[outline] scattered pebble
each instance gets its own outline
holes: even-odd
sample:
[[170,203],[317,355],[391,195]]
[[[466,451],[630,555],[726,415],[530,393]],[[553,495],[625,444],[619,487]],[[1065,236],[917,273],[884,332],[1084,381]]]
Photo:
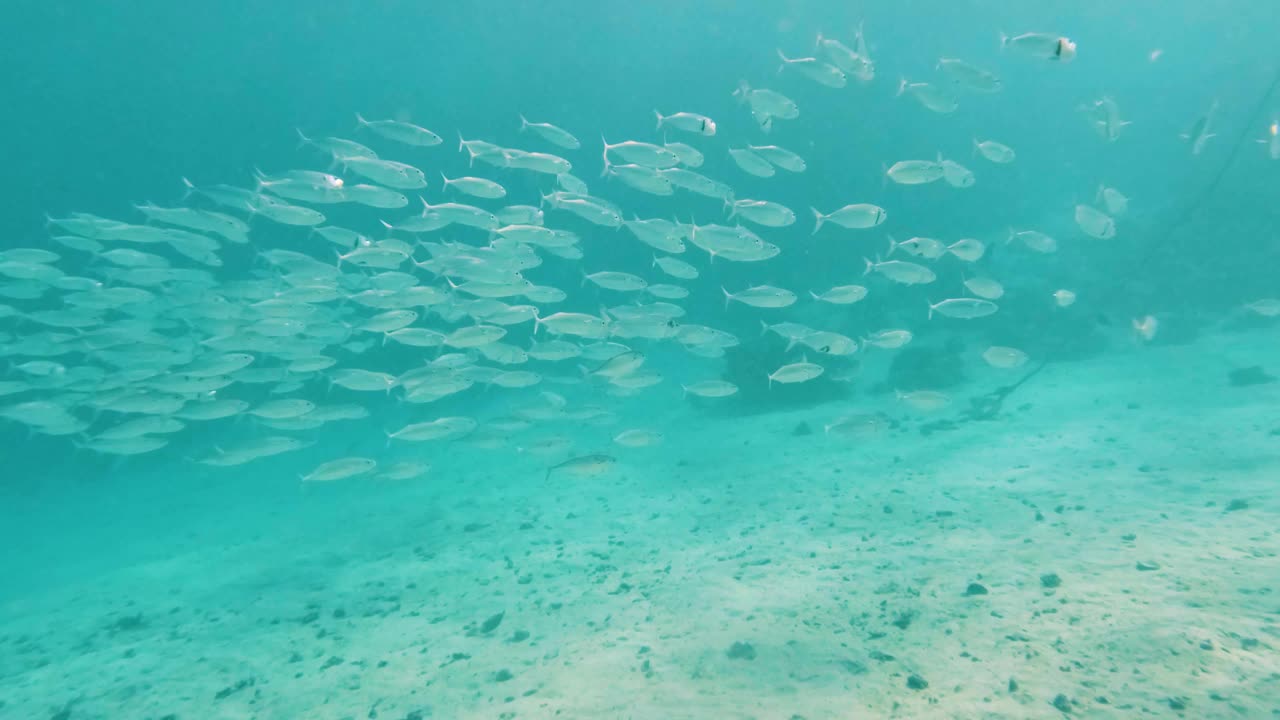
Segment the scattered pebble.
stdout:
[[756,652],[754,648],[750,643],[742,642],[734,642],[726,652],[727,657],[731,659],[754,660],[756,657]]

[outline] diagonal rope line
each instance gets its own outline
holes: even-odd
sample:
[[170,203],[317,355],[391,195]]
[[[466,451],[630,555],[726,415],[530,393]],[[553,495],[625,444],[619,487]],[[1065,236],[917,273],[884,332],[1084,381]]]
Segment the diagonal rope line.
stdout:
[[[1193,202],[1189,203],[1163,227],[1161,232],[1155,234],[1126,277],[1134,277],[1139,269],[1147,264],[1159,248],[1166,245],[1168,239],[1177,233],[1214,193],[1228,171],[1234,164],[1246,141],[1249,129],[1256,126],[1275,92],[1280,86],[1280,70],[1278,70],[1265,92],[1261,95],[1241,133],[1237,136],[1226,160],[1205,188]],[[1060,338],[1039,363],[1015,382],[973,399],[971,408],[963,413],[969,419],[989,419],[999,412],[1004,401],[1053,362],[1066,346],[1066,340]],[[1123,286],[1117,283],[1101,295],[1101,304],[1105,304]]]

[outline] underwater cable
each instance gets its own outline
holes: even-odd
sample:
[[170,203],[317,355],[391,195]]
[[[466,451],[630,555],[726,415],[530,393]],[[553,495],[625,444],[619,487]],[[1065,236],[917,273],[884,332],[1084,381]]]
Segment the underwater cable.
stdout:
[[[1241,149],[1244,145],[1250,128],[1258,123],[1273,95],[1280,86],[1280,70],[1277,70],[1265,92],[1261,95],[1243,128],[1236,138],[1224,163],[1199,195],[1168,222],[1160,233],[1156,233],[1136,261],[1132,271],[1121,277],[1132,277],[1138,274],[1137,270],[1147,264],[1158,248],[1164,246],[1163,241],[1173,236],[1204,204],[1212,196],[1230,168],[1234,165]],[[989,419],[998,413],[1007,398],[1056,360],[1066,345],[1066,341],[1060,338],[1049,350],[1038,364],[1013,383],[971,400],[971,407],[963,414],[969,419]],[[1123,285],[1117,281],[1101,294],[1102,301],[1110,299]]]

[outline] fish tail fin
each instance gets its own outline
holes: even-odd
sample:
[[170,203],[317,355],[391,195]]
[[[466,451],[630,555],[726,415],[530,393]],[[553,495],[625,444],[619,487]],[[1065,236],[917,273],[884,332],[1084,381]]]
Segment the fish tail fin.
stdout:
[[[197,188],[187,177],[183,176],[181,180],[185,188],[182,196],[180,202],[184,203],[188,201],[191,195],[197,192]],[[50,222],[46,224],[46,228],[52,222],[52,218],[47,217]]]
[[775,51],[776,52],[781,62],[777,72],[780,74],[791,61],[791,59],[787,58],[780,48]]
[[739,80],[738,88],[732,94],[739,99],[739,103],[744,103],[748,100],[748,95],[751,89],[748,83],[745,79]]
[[442,189],[447,189],[450,184],[454,181],[448,178],[442,170],[440,173],[442,180]]
[[528,128],[530,124],[527,119],[522,113],[518,113],[521,123],[520,132],[525,132]]
[[865,269],[863,275],[866,276],[874,269],[874,265],[873,261],[869,258],[864,257]]
[[371,124],[358,112],[356,112],[357,129],[365,127]]
[[811,290],[809,290],[808,294],[815,300],[821,301],[821,297],[817,294]]
[[886,258],[887,257],[891,256],[899,245],[895,239],[892,235],[887,235],[889,242],[889,249],[886,254]]
[[900,77],[900,80],[897,89],[895,93],[895,97],[900,97],[904,93],[906,88],[908,84],[908,80],[904,77]]
[[722,285],[722,291],[725,297],[725,307],[727,310],[733,297],[732,294]]
[[[656,117],[657,121],[656,125],[655,130],[661,129],[663,127],[664,119],[663,115],[656,109],[654,109],[654,113]],[[664,142],[665,144],[665,137]]]
[[770,328],[766,320],[761,319],[760,321],[762,328],[761,335],[766,335]]
[[972,141],[972,146],[971,157],[976,157],[980,149],[980,144],[977,138],[973,136]]
[[1010,38],[1006,33],[1001,30],[998,33],[1001,49],[1002,50],[1009,44]]
[[926,299],[926,302],[928,306],[928,312],[927,319],[931,320],[933,316],[935,307],[937,307],[930,300]]
[[826,217],[818,210],[814,207],[810,207],[815,217],[815,225],[811,235],[816,235],[822,226],[826,219]]
[[300,128],[294,128],[299,139],[298,143],[295,149],[300,149],[309,145],[313,145],[314,141],[303,133]]
[[824,37],[823,33],[820,30],[816,35],[814,46],[815,51],[821,48]]

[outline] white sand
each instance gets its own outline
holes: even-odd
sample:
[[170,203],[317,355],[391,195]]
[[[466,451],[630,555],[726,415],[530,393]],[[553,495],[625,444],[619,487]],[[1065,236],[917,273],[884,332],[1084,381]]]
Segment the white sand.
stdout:
[[[1003,415],[922,436],[913,417],[896,430],[860,438],[824,437],[820,428],[845,413],[873,404],[896,418],[911,417],[889,397],[734,419],[708,416],[690,408],[666,424],[667,443],[658,449],[613,450],[623,462],[612,475],[590,479],[543,476],[544,461],[516,454],[489,454],[501,466],[474,467],[476,452],[439,453],[428,479],[401,487],[363,483],[297,489],[286,479],[258,495],[252,484],[203,471],[189,482],[201,489],[190,502],[173,501],[198,519],[128,539],[128,523],[110,526],[122,544],[144,537],[154,544],[144,561],[9,595],[0,609],[0,717],[45,720],[70,703],[70,718],[1061,718],[1050,703],[1062,693],[1078,717],[1264,718],[1280,709],[1280,384],[1228,387],[1224,354],[1236,365],[1265,361],[1266,346],[1222,337],[1197,347],[1147,347],[1085,363],[1052,367],[1012,398]],[[976,369],[986,390],[1017,376]],[[749,643],[754,658],[729,658],[734,642]],[[923,420],[954,417],[972,390],[957,392],[956,408]],[[497,629],[482,635],[478,627],[504,612]],[[924,690],[907,689],[913,672],[929,682]],[[1041,587],[1041,574],[1057,573],[1062,585]],[[116,626],[121,617],[141,615],[139,627]],[[990,594],[964,596],[971,581]],[[816,433],[791,436],[806,421]],[[96,543],[109,534],[82,528]]]

